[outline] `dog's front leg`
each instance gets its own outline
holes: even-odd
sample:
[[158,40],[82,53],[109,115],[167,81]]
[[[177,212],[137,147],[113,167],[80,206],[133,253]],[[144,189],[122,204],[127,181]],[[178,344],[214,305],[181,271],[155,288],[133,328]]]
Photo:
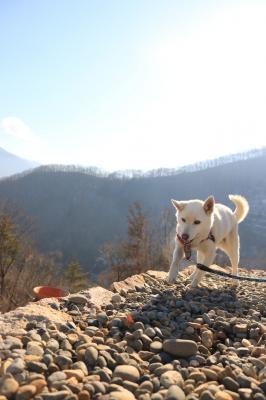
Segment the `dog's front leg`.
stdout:
[[[208,241],[202,245],[198,252],[197,261],[207,266],[209,266],[213,263],[216,253],[216,249],[214,243],[210,241]],[[192,278],[191,287],[197,287],[205,273],[205,272],[200,270],[196,268],[196,269],[192,275]]]
[[168,283],[172,283],[174,282],[179,271],[179,264],[184,255],[184,252],[183,247],[180,246],[178,242],[177,244],[176,242],[175,247],[173,254],[172,261],[169,271],[169,272],[166,278],[166,280]]

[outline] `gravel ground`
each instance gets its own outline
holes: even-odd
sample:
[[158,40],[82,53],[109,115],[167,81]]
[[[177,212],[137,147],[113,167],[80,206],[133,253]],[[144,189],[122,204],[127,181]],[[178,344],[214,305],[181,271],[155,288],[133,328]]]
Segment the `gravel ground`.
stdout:
[[[91,399],[122,400],[138,399],[143,400],[211,400],[266,399],[266,284],[243,282],[238,286],[227,280],[207,275],[203,282],[203,287],[191,290],[187,288],[188,270],[179,275],[176,285],[168,284],[153,273],[142,274],[143,284],[114,294],[110,303],[102,307],[92,305],[86,292],[76,294],[50,305],[56,310],[66,312],[73,319],[58,326],[54,323],[33,320],[28,323],[25,333],[0,336],[0,400],[12,399],[19,400],[35,399],[40,400],[87,400]],[[254,275],[266,277],[266,271],[248,271]]]

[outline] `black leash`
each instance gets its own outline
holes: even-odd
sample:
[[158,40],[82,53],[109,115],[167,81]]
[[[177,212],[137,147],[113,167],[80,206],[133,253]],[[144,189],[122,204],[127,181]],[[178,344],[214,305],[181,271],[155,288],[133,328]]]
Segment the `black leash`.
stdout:
[[257,282],[266,282],[266,276],[265,278],[261,278],[249,276],[243,276],[235,275],[221,271],[210,268],[200,263],[197,263],[196,266],[200,270],[214,274],[228,278],[240,280],[252,281]]

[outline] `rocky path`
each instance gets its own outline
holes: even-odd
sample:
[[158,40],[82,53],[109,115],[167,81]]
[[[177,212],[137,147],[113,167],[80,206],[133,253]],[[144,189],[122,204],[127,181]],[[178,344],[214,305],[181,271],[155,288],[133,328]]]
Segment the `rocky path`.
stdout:
[[[112,299],[101,307],[92,302],[88,292],[79,293],[59,302],[50,302],[49,307],[56,314],[61,313],[69,317],[59,324],[50,320],[31,319],[20,332],[9,332],[0,336],[0,400],[12,399],[19,400],[35,399],[40,400],[87,400],[91,399],[116,400],[164,400],[225,400],[266,399],[266,284],[242,283],[237,288],[228,280],[207,276],[203,283],[205,287],[192,290],[186,290],[188,270],[181,274],[175,285],[166,284],[163,278],[165,273],[147,272],[130,281],[113,285],[119,293],[113,294]],[[256,275],[266,276],[266,272],[252,271]]]

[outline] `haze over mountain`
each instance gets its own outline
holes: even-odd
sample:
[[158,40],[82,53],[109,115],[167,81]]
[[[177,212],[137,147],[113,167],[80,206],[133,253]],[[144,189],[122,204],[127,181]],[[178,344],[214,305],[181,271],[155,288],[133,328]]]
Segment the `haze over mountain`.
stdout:
[[[29,172],[0,180],[0,201],[9,200],[36,220],[36,239],[39,249],[43,251],[62,251],[65,263],[76,257],[88,271],[97,274],[98,270],[97,260],[99,247],[103,244],[123,237],[126,233],[128,208],[134,201],[139,201],[148,218],[155,224],[164,208],[171,207],[169,199],[174,198],[182,200],[196,198],[204,199],[212,193],[218,201],[234,207],[228,198],[228,194],[240,194],[246,197],[250,204],[250,212],[247,218],[240,226],[242,264],[251,266],[266,266],[266,252],[265,248],[266,234],[266,177],[264,173],[266,169],[266,148],[257,151],[253,151],[220,159],[207,161],[196,166],[190,166],[180,170],[162,170],[152,171],[142,176],[134,171],[131,178],[119,173],[105,174],[92,168],[86,169],[64,166],[55,166],[39,167]],[[173,209],[173,226],[175,220]]]
[[22,172],[29,169],[37,167],[39,164],[36,162],[30,161],[22,158],[7,151],[0,147],[0,178],[8,176]]

